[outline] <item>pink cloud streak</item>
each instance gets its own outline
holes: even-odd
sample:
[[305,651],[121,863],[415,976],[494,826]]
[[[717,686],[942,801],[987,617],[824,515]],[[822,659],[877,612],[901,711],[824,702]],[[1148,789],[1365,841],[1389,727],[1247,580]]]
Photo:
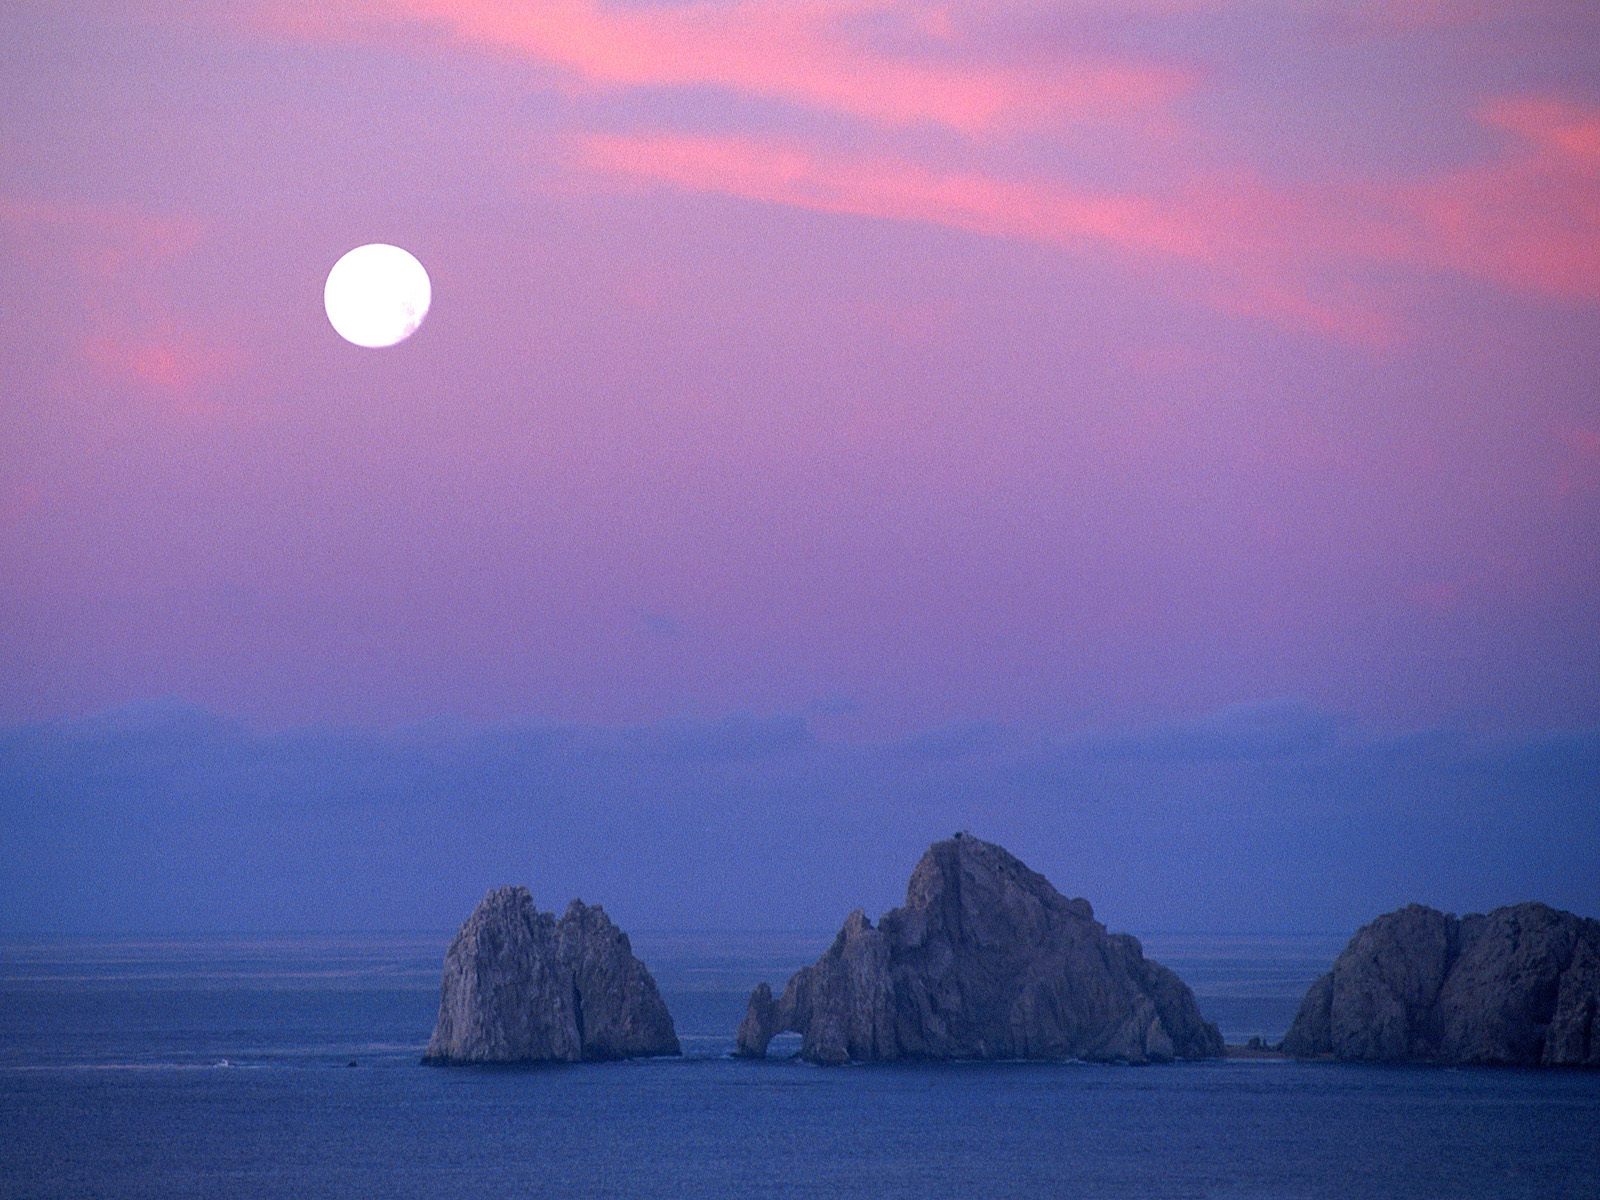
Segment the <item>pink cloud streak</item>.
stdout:
[[1478,113],[1479,121],[1513,135],[1511,152],[1493,163],[1453,172],[1406,190],[1401,198],[1424,229],[1415,256],[1421,262],[1483,277],[1507,286],[1573,300],[1600,301],[1600,109],[1550,97],[1493,100]]
[[1200,232],[1166,215],[1156,203],[1135,195],[1096,194],[1050,184],[999,179],[984,174],[937,171],[906,160],[832,157],[800,147],[737,137],[595,135],[582,141],[581,156],[584,166],[603,173],[645,179],[693,191],[711,192],[825,212],[933,224],[990,236],[1015,238],[1069,247],[1105,242],[1142,252],[1204,260],[1214,252]]
[[[714,88],[808,107],[891,127],[933,124],[973,134],[1067,117],[1124,117],[1129,110],[1159,107],[1189,86],[1190,76],[1169,66],[1084,55],[1046,71],[956,58],[945,52],[956,31],[948,7],[907,0],[755,0],[621,9],[592,0],[544,0],[528,5],[496,0],[396,0],[387,4],[347,5],[323,12],[269,5],[255,19],[268,28],[312,38],[358,37],[407,19],[442,30],[457,42],[552,66],[590,86],[608,88]],[[908,56],[880,48],[862,33],[862,22],[893,21],[927,52]]]
[[581,165],[607,175],[821,212],[926,224],[991,237],[1022,240],[1074,250],[1108,248],[1147,263],[1178,260],[1206,266],[1228,281],[1207,296],[1219,309],[1261,317],[1283,327],[1381,344],[1393,337],[1387,320],[1358,306],[1314,299],[1272,267],[1262,240],[1250,230],[1274,219],[1304,220],[1278,198],[1243,187],[1166,202],[1135,194],[1098,193],[1045,181],[1003,179],[976,172],[939,172],[907,160],[850,158],[745,138],[676,136],[592,136],[581,141]]
[[[833,137],[812,144],[758,130],[580,133],[578,163],[593,173],[819,212],[930,225],[1075,250],[1100,248],[1145,266],[1164,261],[1196,265],[1207,279],[1170,285],[1217,309],[1358,344],[1393,346],[1406,322],[1394,272],[1465,274],[1504,289],[1585,302],[1600,300],[1600,110],[1555,96],[1501,97],[1460,115],[1463,129],[1475,122],[1504,134],[1504,151],[1480,162],[1397,181],[1337,176],[1290,186],[1269,177],[1270,164],[1224,155],[1176,100],[1203,100],[1200,70],[1054,44],[1047,63],[996,62],[961,9],[922,0],[717,0],[624,6],[593,0],[343,0],[313,9],[260,0],[255,25],[301,38],[379,43],[417,33],[556,70],[582,90],[714,88],[749,99],[776,100],[844,119]],[[1020,165],[1021,133],[1055,143],[1052,158],[1073,174],[1079,155],[1070,127],[1087,119],[1131,163],[1157,163],[1165,180],[1158,190],[1139,177],[1088,186]],[[1227,0],[1119,2],[1089,8],[1159,18],[1177,13],[1237,11]],[[966,146],[934,163],[903,135],[921,124],[970,134]],[[1456,23],[1470,7],[1448,1],[1416,9],[1423,28]],[[860,150],[862,126],[872,126],[873,151]]]
[[15,196],[0,196],[0,224],[14,231],[27,252],[47,267],[66,265],[80,276],[84,332],[75,349],[84,361],[110,382],[134,387],[159,401],[162,411],[177,417],[215,416],[223,410],[211,397],[212,390],[243,362],[243,353],[171,318],[177,298],[162,294],[161,268],[195,251],[203,236],[203,224],[194,218],[103,206]]
[[679,135],[593,135],[580,140],[579,164],[600,174],[820,212],[912,222],[1078,250],[1102,246],[1139,261],[1177,260],[1202,265],[1218,280],[1204,298],[1219,309],[1267,319],[1280,326],[1382,347],[1398,337],[1398,318],[1371,294],[1338,282],[1354,268],[1443,270],[1477,276],[1502,287],[1580,301],[1600,301],[1600,112],[1565,101],[1511,99],[1488,104],[1478,119],[1514,134],[1517,143],[1498,160],[1399,186],[1352,183],[1283,190],[1243,172],[1194,175],[1170,196],[1096,191],[1049,180],[1005,178],[988,172],[937,170],[902,155],[859,156],[755,137]]
[[177,416],[208,417],[221,415],[227,410],[210,396],[213,388],[239,365],[242,354],[188,329],[169,326],[151,330],[119,330],[91,336],[84,344],[85,359],[110,377],[162,395],[165,409]]

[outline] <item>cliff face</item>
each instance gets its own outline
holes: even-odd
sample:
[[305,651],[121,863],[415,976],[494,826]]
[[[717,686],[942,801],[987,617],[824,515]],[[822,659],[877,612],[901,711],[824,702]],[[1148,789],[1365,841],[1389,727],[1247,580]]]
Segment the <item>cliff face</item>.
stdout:
[[1600,1066],[1600,923],[1533,902],[1460,919],[1416,904],[1381,917],[1360,929],[1327,973],[1308,992],[1281,1048],[1302,1058],[1326,1055],[1357,1061],[1424,1061],[1516,1065]]
[[438,1020],[423,1061],[434,1064],[593,1060],[680,1053],[672,1022],[649,971],[632,954],[628,937],[611,922],[603,910],[574,900],[560,919],[537,911],[526,888],[506,887],[489,892],[451,942],[445,960]]
[[1001,847],[961,834],[931,847],[911,875],[906,904],[885,914],[875,929],[860,910],[851,913],[833,944],[817,963],[795,974],[777,1000],[764,982],[754,992],[737,1036],[737,1054],[763,1058],[772,1037],[786,1030],[802,1034],[802,1057],[821,1063],[917,1059],[1077,1058],[1142,1062],[1217,1056],[1223,1051],[1220,1034],[1198,1012],[1192,993],[1172,972],[1145,959],[1136,938],[1108,934],[1084,899],[1069,899]]

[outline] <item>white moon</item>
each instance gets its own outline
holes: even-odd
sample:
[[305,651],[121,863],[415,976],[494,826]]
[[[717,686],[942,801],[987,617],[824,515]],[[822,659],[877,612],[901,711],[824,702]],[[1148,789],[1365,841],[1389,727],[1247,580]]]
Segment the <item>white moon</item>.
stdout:
[[331,325],[341,337],[359,347],[378,348],[395,345],[413,334],[425,318],[431,302],[431,281],[421,263],[407,251],[392,245],[376,243],[353,248],[335,263],[327,278],[324,291],[325,308]]

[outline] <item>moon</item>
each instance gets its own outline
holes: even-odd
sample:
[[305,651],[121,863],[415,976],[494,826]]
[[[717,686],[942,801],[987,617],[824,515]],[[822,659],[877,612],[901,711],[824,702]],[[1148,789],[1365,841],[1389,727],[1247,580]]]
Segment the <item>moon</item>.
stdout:
[[414,334],[426,316],[431,302],[431,284],[428,274],[416,257],[398,246],[381,243],[358,246],[340,257],[328,274],[323,297],[328,318],[335,331],[347,341],[362,348],[381,348],[395,345]]

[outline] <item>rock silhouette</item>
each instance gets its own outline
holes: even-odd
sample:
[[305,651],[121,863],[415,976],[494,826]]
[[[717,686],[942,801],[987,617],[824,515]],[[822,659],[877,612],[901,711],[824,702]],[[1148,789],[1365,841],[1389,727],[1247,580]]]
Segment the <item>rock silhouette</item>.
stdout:
[[434,1064],[601,1060],[680,1053],[671,1017],[647,968],[633,956],[628,938],[601,909],[574,900],[560,919],[537,911],[526,887],[503,887],[489,892],[453,939],[445,959],[438,1019],[423,1061]]
[[1328,973],[1311,986],[1281,1047],[1299,1057],[1327,1056],[1358,1061],[1600,1067],[1600,922],[1535,903],[1526,903],[1460,918],[1415,904],[1380,917],[1357,932]]
[[1085,899],[1066,899],[1045,879],[998,846],[961,834],[931,846],[912,873],[904,906],[884,914],[876,928],[856,909],[819,962],[794,974],[778,999],[764,982],[754,990],[737,1036],[737,1054],[763,1058],[773,1036],[787,1030],[802,1034],[801,1057],[820,1063],[922,1059],[1074,1058],[1147,1062],[1219,1056],[1224,1048],[1217,1028],[1202,1019],[1191,992],[1173,972],[1145,958],[1135,937],[1108,934]]

